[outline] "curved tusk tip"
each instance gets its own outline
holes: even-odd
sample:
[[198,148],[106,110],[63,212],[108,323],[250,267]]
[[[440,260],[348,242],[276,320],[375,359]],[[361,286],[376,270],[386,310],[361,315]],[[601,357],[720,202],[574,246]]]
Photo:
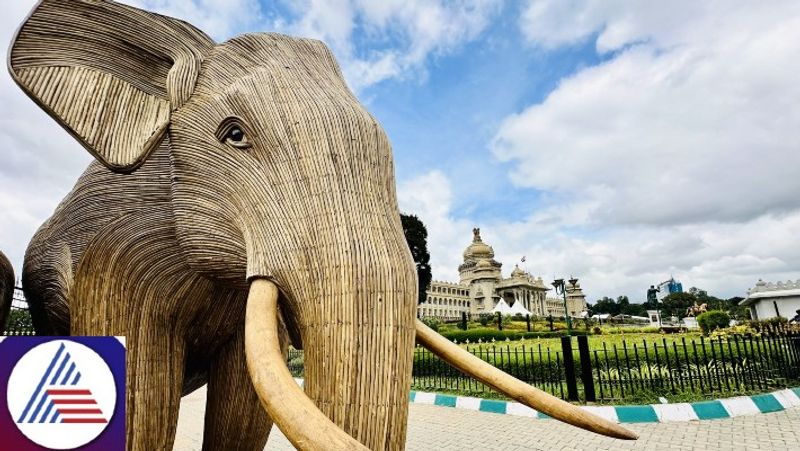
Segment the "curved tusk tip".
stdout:
[[638,434],[632,431],[628,430],[627,431],[628,433],[623,437],[621,437],[622,439],[627,440],[638,440],[639,436]]
[[635,432],[618,425],[615,429],[613,436],[616,438],[626,440],[638,440],[639,434]]

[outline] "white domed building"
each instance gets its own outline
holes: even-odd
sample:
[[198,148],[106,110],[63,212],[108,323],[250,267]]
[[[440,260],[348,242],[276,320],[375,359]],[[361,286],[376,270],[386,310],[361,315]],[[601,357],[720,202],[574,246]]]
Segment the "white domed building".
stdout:
[[[564,316],[564,301],[553,293],[548,297],[548,291],[553,289],[542,281],[542,277],[535,277],[516,265],[507,279],[502,277],[502,264],[494,259],[495,255],[492,247],[482,241],[479,228],[474,228],[472,242],[463,252],[463,262],[459,267],[460,280],[458,283],[439,281],[432,281],[427,291],[426,301],[418,306],[418,316],[452,319],[461,317],[462,311],[472,315],[492,312],[502,299],[507,305],[513,308],[518,302],[517,311],[522,311],[521,306],[535,316]],[[580,284],[567,285],[567,305],[570,316],[577,317],[587,310],[586,302]]]
[[746,298],[738,304],[750,308],[751,317],[755,320],[763,320],[776,317],[782,317],[788,319],[793,319],[796,315],[800,314],[800,279],[793,281],[789,280],[785,282],[779,281],[777,283],[767,282],[759,279],[753,288],[749,289]]

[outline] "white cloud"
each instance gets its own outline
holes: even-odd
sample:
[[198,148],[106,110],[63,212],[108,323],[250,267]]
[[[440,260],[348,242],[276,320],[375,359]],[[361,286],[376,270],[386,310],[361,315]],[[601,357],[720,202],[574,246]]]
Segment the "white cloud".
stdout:
[[518,221],[506,222],[499,220],[475,223],[453,210],[453,196],[448,178],[439,171],[432,171],[399,185],[398,192],[401,210],[417,214],[427,227],[434,279],[458,281],[457,267],[463,261],[461,254],[471,240],[471,227],[481,226],[483,239],[495,249],[497,260],[504,264],[503,270],[506,277],[522,256],[526,256],[525,269],[549,282],[555,276],[578,276],[588,296],[593,301],[603,296],[629,295],[633,301],[644,302],[647,287],[673,275],[688,286],[699,286],[721,297],[743,296],[759,277],[775,280],[797,279],[800,266],[800,247],[791,245],[800,232],[800,212],[779,216],[767,215],[742,223],[711,222],[676,226],[641,226],[631,225],[595,228],[589,227],[583,213],[572,211],[583,209],[584,205],[551,206]]
[[400,183],[398,187],[398,200],[401,212],[416,214],[425,225],[428,233],[428,249],[431,256],[431,266],[434,278],[440,280],[456,281],[458,275],[457,268],[462,262],[461,252],[471,241],[471,230],[473,226],[467,219],[454,217],[451,211],[452,201],[452,191],[449,180],[442,172],[435,170],[412,179]]
[[150,11],[181,19],[190,23],[216,40],[221,41],[231,37],[239,30],[254,26],[263,19],[259,0],[118,0],[122,3]]
[[[376,2],[368,0],[309,0],[301,2],[292,2],[291,6],[300,18],[290,23],[280,19],[273,24],[277,29],[287,33],[317,38],[329,44],[338,58],[348,82],[357,91],[384,80],[395,78],[405,78],[415,74],[424,74],[425,64],[430,57],[449,53],[465,43],[474,39],[487,27],[494,14],[500,10],[500,0],[464,0],[455,2],[415,0],[391,0]],[[357,30],[362,32],[377,46],[391,40],[384,48],[362,54],[354,43],[354,35]]]
[[[563,222],[556,229],[554,253],[541,248],[542,261],[570,261],[563,271],[585,273],[599,287],[632,287],[630,280],[638,279],[638,291],[673,272],[691,284],[719,290],[726,295],[740,294],[758,278],[797,278],[800,273],[800,253],[791,250],[800,217],[800,134],[800,87],[795,78],[800,69],[800,5],[796,2],[684,2],[650,3],[587,1],[532,1],[520,19],[521,29],[531,44],[545,51],[595,38],[598,52],[607,53],[608,61],[565,78],[545,100],[505,119],[491,144],[496,157],[512,164],[511,179],[516,186],[546,191],[566,203],[560,207],[548,207],[533,218],[561,210],[582,210],[578,222]],[[575,239],[575,227],[590,238]]]
[[[800,162],[800,111],[800,87],[794,78],[800,69],[800,14],[796,3],[771,4],[694,2],[689,3],[552,2],[531,2],[520,19],[522,31],[531,44],[545,51],[594,39],[598,52],[608,54],[606,63],[583,69],[563,81],[545,100],[505,119],[492,142],[492,150],[498,158],[511,164],[511,181],[520,188],[534,188],[545,194],[545,205],[519,221],[485,223],[482,232],[508,270],[524,254],[528,270],[545,278],[573,274],[581,278],[591,299],[624,293],[642,301],[647,287],[671,275],[721,296],[743,295],[759,276],[776,281],[800,276],[800,249],[792,245],[800,230],[800,177],[795,176]],[[449,186],[444,175],[431,173],[400,188],[401,202],[406,188],[425,200],[407,208],[418,212],[429,227],[435,277],[455,280],[461,252],[469,242],[469,222],[451,209]]]
[[607,187],[607,201],[600,213],[606,220],[624,222],[680,222],[704,219],[748,219],[765,212],[789,209],[800,206],[800,181],[794,168],[800,163],[800,141],[795,130],[800,129],[800,111],[792,106],[800,103],[800,88],[794,76],[800,69],[800,31],[800,20],[794,26],[778,27],[756,39],[740,39],[737,45],[723,47],[687,46],[663,52],[648,46],[633,47],[604,64],[587,69],[564,81],[546,100],[504,120],[492,147],[500,159],[517,163],[512,179],[516,185],[581,194],[588,187]]
[[711,1],[699,2],[688,0],[680,0],[669,2],[637,2],[614,0],[539,1],[529,1],[520,18],[520,28],[526,38],[536,45],[550,49],[578,43],[596,34],[596,44],[598,51],[604,52],[617,49],[629,43],[654,40],[664,47],[683,42],[690,36],[709,31],[697,28],[694,18],[714,19],[725,15],[727,7],[746,6],[743,1]]
[[[418,75],[424,76],[426,64],[431,57],[451,52],[466,42],[473,40],[486,28],[494,14],[498,12],[502,0],[462,0],[451,2],[440,0],[309,0],[284,2],[296,17],[292,20],[282,16],[267,17],[258,0],[120,0],[127,4],[186,20],[219,41],[229,38],[241,30],[274,31],[323,40],[332,48],[351,87],[357,91],[384,80],[395,78],[401,79]],[[368,45],[355,45],[355,32],[362,32],[370,40]]]
[[[281,16],[268,19],[257,0],[121,0],[128,4],[186,20],[218,40],[229,38],[239,30],[277,31],[299,36],[315,38],[325,41],[333,50],[351,87],[357,91],[388,79],[402,79],[418,75],[425,76],[425,66],[430,57],[448,53],[477,37],[488,25],[493,16],[500,10],[501,0],[462,0],[453,2],[417,0],[309,0],[284,2],[296,17],[292,20]],[[358,46],[354,41],[356,31],[362,32],[370,41],[368,46]],[[366,52],[363,47],[373,48]]]

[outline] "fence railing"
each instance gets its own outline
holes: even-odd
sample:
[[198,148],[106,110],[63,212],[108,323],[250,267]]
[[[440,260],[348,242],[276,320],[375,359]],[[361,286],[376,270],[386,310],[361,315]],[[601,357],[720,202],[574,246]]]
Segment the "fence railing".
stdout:
[[800,380],[800,336],[793,333],[766,333],[759,336],[748,336],[734,335],[726,337],[692,339],[668,342],[664,339],[660,342],[623,343],[621,347],[615,345],[609,348],[604,342],[602,349],[591,350],[591,360],[594,381],[599,399],[623,399],[641,391],[650,391],[656,393],[675,393],[684,392],[709,394],[715,393],[763,391],[773,388],[788,386]]
[[[575,401],[613,401],[634,398],[644,392],[655,394],[699,393],[704,394],[763,391],[800,384],[800,329],[795,326],[778,326],[762,329],[760,334],[719,336],[714,338],[645,339],[634,341],[623,339],[611,344],[603,341],[603,336],[593,336],[594,348],[589,347],[589,336],[561,337],[560,346],[532,345],[467,345],[466,351],[523,381],[560,398]],[[413,354],[412,386],[417,390],[498,395],[493,389],[455,369],[424,348],[417,347]],[[35,335],[22,290],[16,289],[10,316],[3,335]],[[287,356],[288,369],[297,377],[303,377],[304,359],[302,351],[290,349]]]
[[[652,396],[683,393],[705,394],[746,393],[800,384],[800,335],[795,331],[773,331],[756,336],[733,335],[728,337],[665,340],[622,341],[617,344],[596,343],[595,349],[589,349],[588,336],[562,337],[560,346],[555,348],[544,346],[478,345],[465,347],[467,351],[521,380],[562,399],[575,401],[608,402],[640,398],[644,392]],[[414,353],[412,387],[417,390],[466,394],[500,396],[493,389],[455,369],[426,349],[417,346]],[[297,377],[303,376],[303,352],[292,349],[288,354],[289,370]]]

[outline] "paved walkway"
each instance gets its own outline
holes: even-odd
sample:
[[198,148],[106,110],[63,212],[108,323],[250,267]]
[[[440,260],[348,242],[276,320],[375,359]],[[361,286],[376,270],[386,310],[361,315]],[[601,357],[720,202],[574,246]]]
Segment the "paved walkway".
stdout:
[[[618,441],[583,431],[553,420],[544,420],[427,405],[412,404],[410,408],[407,450],[501,450],[505,451],[528,450],[626,450],[630,449],[647,450],[779,450],[800,449],[800,408],[774,413],[736,417],[732,419],[670,423],[626,424],[641,435],[637,442]],[[182,401],[175,450],[201,450],[205,392],[202,388]],[[266,450],[292,450],[293,448],[278,429],[274,426]]]

